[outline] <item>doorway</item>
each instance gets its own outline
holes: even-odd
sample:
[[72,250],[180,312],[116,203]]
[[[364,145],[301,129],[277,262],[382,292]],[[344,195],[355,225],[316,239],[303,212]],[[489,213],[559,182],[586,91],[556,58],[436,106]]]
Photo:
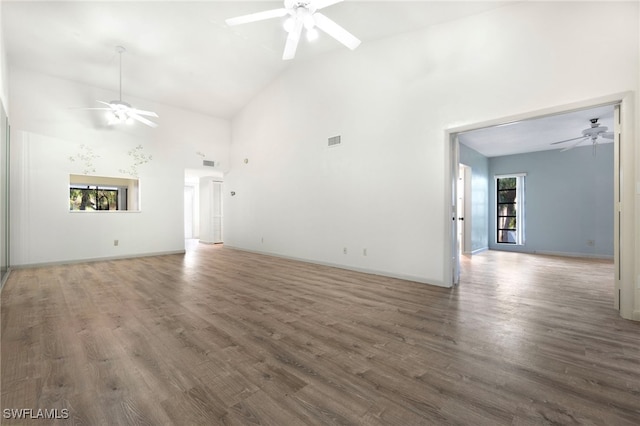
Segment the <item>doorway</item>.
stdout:
[[194,214],[195,210],[195,186],[191,185],[185,185],[184,192],[184,238],[188,240],[194,238],[194,226],[195,218]]
[[[447,210],[447,216],[453,218],[449,223],[453,225],[446,231],[450,238],[446,245],[446,251],[452,254],[450,263],[445,264],[445,280],[453,285],[458,285],[460,277],[460,262],[461,250],[457,249],[459,243],[464,237],[458,237],[458,219],[461,214],[458,204],[458,185],[462,172],[459,166],[460,152],[460,135],[464,133],[494,127],[512,126],[521,122],[605,106],[609,106],[615,109],[614,118],[611,126],[614,131],[614,194],[616,206],[620,204],[622,194],[630,190],[621,186],[621,164],[625,152],[629,153],[632,147],[620,145],[621,134],[624,129],[629,133],[633,133],[633,127],[625,120],[633,121],[631,95],[621,96],[614,96],[596,101],[576,104],[563,108],[555,108],[508,119],[501,120],[449,130],[446,136],[450,146],[447,161],[450,179],[447,188],[447,198],[453,201]],[[633,212],[631,208],[625,215],[618,211],[614,212],[613,245],[613,255],[615,275],[614,282],[614,307],[621,310],[621,314],[630,318],[633,314],[633,280],[624,283],[622,278],[625,274],[621,260],[625,255],[623,249],[625,243],[620,232],[621,225],[624,221],[631,222],[628,216],[633,217]],[[626,314],[622,312],[621,303],[621,294],[628,294]],[[628,265],[626,272],[628,276],[633,277],[633,269]],[[633,258],[633,250],[629,250],[627,257]],[[624,105],[628,106],[624,110],[620,107]],[[470,216],[465,212],[465,219]],[[627,242],[627,246],[633,246]]]
[[199,169],[185,169],[184,198],[184,225],[185,245],[186,249],[197,247],[199,243],[210,244],[219,244],[223,242],[223,172],[206,167]]

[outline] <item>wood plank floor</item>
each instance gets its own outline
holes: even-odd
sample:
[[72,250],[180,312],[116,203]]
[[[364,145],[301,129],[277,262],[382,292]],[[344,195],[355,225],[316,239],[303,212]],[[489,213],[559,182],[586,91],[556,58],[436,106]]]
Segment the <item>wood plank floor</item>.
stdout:
[[346,424],[369,425],[510,425],[561,424],[640,425],[640,324],[621,319],[612,307],[613,268],[611,262],[488,252],[463,261],[463,282],[458,289],[443,289],[420,284],[243,252],[220,246],[200,245],[193,251],[178,255],[15,270],[1,293],[1,409],[44,409],[69,410],[69,419],[27,421],[2,418],[2,424],[167,425],[299,425]]

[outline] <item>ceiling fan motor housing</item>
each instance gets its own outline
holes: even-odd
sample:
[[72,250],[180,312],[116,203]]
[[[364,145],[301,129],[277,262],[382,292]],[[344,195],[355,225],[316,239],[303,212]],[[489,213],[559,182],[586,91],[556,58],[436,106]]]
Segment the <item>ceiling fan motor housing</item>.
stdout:
[[598,119],[591,119],[591,128],[586,129],[582,131],[582,134],[586,137],[597,138],[600,134],[605,133],[608,129],[608,127],[604,126],[600,126],[598,123]]

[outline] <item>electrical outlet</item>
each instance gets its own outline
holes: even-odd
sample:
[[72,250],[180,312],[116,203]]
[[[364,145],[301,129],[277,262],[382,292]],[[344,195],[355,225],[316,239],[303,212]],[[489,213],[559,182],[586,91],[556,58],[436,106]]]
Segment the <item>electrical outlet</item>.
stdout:
[[639,289],[640,291],[640,275],[638,275],[637,280],[637,289]]
[[596,246],[595,245],[595,240],[587,240],[587,246],[592,247]]
[[347,255],[345,254],[347,254],[347,249],[345,246],[343,249],[343,254]]
[[119,240],[115,239],[113,243],[114,246],[118,246],[119,244]]

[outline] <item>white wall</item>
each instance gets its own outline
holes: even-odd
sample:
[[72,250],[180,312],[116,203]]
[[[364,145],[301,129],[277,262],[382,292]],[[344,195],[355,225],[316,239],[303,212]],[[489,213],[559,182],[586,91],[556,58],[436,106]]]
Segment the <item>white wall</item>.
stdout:
[[[445,200],[447,129],[638,89],[638,3],[558,3],[524,2],[424,30],[361,45],[355,52],[341,49],[311,61],[295,63],[259,95],[232,122],[231,170],[225,181],[225,243],[232,246],[416,279],[435,284],[445,285]],[[343,147],[326,148],[328,136],[343,135]],[[589,22],[608,22],[607,31],[589,31]],[[598,58],[590,62],[590,51]],[[238,193],[231,199],[227,191]]]
[[2,13],[3,7],[3,2],[0,2],[0,101],[4,107],[5,111],[9,114],[8,95],[8,86],[6,53],[4,37],[4,31],[2,23],[3,21]]
[[[202,159],[198,152],[219,160],[222,167],[228,166],[230,135],[230,125],[227,121],[133,98],[122,97],[137,108],[157,111],[159,127],[154,129],[138,123],[130,126],[106,127],[103,112],[81,110],[73,107],[97,106],[95,101],[116,99],[118,94],[24,70],[10,68],[10,78],[12,114],[11,246],[12,266],[184,251],[184,197],[185,169],[201,167]],[[141,212],[69,213],[68,198],[69,174],[84,174],[86,167],[77,157],[89,150],[95,155],[90,174],[114,177],[127,177],[135,160],[127,153],[139,146],[151,160],[139,166]],[[116,248],[112,241],[116,239],[120,241]]]
[[[633,319],[640,322],[640,232],[640,143],[637,139],[635,142],[636,151],[635,160],[635,184],[636,188],[635,195],[635,238],[634,238],[636,250],[635,252],[636,256],[635,261],[632,261],[635,266],[635,294]],[[636,73],[637,77],[636,102],[636,112],[640,106],[640,71]],[[635,127],[635,133],[640,139],[640,120],[636,120]],[[640,29],[636,37],[638,48],[638,56],[640,56]],[[640,7],[638,7],[636,14],[637,21],[640,22]]]

